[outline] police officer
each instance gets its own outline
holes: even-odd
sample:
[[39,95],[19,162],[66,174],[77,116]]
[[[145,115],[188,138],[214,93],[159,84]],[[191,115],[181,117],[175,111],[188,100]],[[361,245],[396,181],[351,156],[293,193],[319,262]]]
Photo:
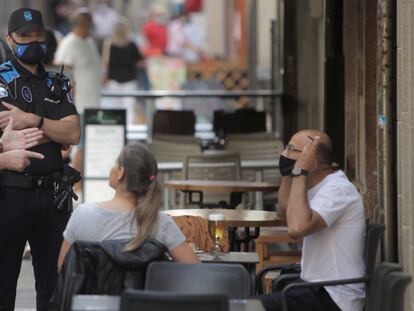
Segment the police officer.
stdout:
[[0,310],[14,310],[17,280],[20,271],[22,256],[26,241],[30,241],[37,295],[37,310],[48,310],[48,302],[53,291],[57,277],[57,260],[62,238],[62,234],[71,212],[65,209],[58,210],[54,202],[56,185],[62,177],[63,165],[61,153],[62,146],[77,145],[80,138],[79,118],[71,96],[70,85],[66,78],[58,74],[45,71],[41,63],[46,52],[45,33],[41,13],[37,10],[22,8],[13,12],[9,18],[7,41],[15,56],[0,66],[0,129],[5,129],[12,117],[14,130],[36,127],[43,131],[43,136],[37,145],[29,150],[45,155],[43,160],[33,158],[23,173],[1,170],[0,213]]

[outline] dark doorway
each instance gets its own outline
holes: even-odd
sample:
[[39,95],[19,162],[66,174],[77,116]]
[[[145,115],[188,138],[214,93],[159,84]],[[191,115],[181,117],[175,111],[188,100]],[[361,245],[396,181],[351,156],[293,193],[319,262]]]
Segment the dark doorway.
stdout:
[[344,167],[345,160],[345,119],[344,86],[344,64],[343,41],[343,0],[328,1],[326,3],[326,41],[325,45],[326,49],[325,84],[326,95],[325,99],[326,123],[326,131],[333,141],[334,151],[335,158],[340,167]]

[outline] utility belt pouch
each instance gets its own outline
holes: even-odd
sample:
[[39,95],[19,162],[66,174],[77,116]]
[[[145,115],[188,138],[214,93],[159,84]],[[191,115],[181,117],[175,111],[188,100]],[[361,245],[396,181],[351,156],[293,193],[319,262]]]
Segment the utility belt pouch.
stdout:
[[75,183],[81,180],[80,172],[66,164],[63,167],[63,168],[59,178],[55,181],[54,188],[54,203],[56,207],[59,211],[66,209],[71,213],[73,209],[73,204],[72,199],[78,200],[78,196],[74,193],[73,188]]

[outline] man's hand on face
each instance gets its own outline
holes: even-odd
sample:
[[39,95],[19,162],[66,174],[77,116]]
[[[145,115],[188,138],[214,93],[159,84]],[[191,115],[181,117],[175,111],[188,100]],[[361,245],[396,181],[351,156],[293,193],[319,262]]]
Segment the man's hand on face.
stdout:
[[28,149],[32,147],[37,145],[40,139],[42,138],[43,132],[37,128],[30,128],[22,130],[13,130],[14,122],[12,117],[10,117],[7,127],[5,128],[2,137],[1,135],[1,140],[3,148],[3,152],[14,150],[23,149]]
[[321,137],[317,136],[316,137],[312,137],[312,140],[304,147],[302,152],[296,162],[295,167],[303,169],[309,172],[310,173],[314,172],[317,168],[318,164],[316,152],[317,152],[317,147],[320,142],[320,138]]
[[0,167],[12,171],[23,172],[26,167],[30,164],[30,158],[43,159],[45,157],[41,154],[25,150],[13,150],[0,154]]
[[41,118],[31,113],[27,113],[23,111],[15,106],[5,102],[0,103],[9,111],[4,111],[0,112],[0,129],[5,129],[10,121],[11,116],[14,120],[14,126],[13,124],[15,130],[20,130],[35,126],[39,120]]

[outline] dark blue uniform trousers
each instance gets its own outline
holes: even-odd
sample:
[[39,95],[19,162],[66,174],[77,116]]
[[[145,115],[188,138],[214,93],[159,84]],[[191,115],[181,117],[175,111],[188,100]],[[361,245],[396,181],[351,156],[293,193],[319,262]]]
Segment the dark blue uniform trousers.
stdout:
[[0,310],[14,310],[17,282],[21,267],[22,257],[26,241],[30,241],[32,260],[35,278],[35,286],[37,294],[37,311],[48,310],[49,301],[54,289],[57,278],[57,260],[62,241],[62,233],[71,214],[66,211],[60,212],[56,210],[53,204],[53,189],[26,189],[6,188],[0,194]]

